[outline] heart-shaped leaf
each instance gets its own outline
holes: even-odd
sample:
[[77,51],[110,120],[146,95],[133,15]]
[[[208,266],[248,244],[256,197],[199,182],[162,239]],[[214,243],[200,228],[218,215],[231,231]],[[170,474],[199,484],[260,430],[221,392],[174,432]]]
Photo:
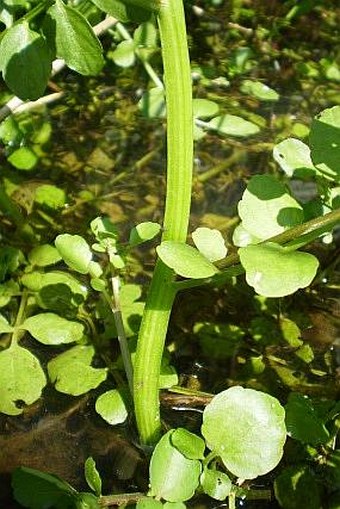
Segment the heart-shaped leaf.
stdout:
[[204,410],[203,417],[202,433],[206,440],[209,448],[220,456],[227,469],[233,474],[243,479],[251,479],[271,471],[279,462],[283,453],[283,447],[286,439],[285,416],[284,410],[277,399],[267,394],[251,389],[245,389],[239,386],[234,386],[216,395]]
[[319,264],[317,259],[312,254],[296,251],[288,251],[283,247],[273,243],[268,243],[264,245],[252,245],[238,249],[241,262],[246,272],[246,279],[249,285],[253,287],[257,293],[266,297],[281,297],[292,294],[299,289],[307,287],[315,277]]

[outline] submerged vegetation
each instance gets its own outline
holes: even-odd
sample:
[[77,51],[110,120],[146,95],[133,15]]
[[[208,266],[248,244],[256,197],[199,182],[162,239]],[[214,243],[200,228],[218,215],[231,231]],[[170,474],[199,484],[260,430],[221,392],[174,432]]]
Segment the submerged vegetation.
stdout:
[[[340,506],[339,454],[339,257],[340,79],[338,9],[333,2],[231,2],[207,1],[200,3],[104,0],[68,2],[49,0],[39,3],[14,3],[1,10],[0,69],[2,73],[0,138],[2,142],[0,284],[0,393],[3,507],[86,509],[135,503],[138,509],[183,509],[186,504],[226,504],[229,509],[237,507],[335,509]],[[12,475],[13,502],[8,492],[7,473]],[[118,454],[126,455],[124,463],[111,467]],[[54,451],[48,442],[60,434]]]

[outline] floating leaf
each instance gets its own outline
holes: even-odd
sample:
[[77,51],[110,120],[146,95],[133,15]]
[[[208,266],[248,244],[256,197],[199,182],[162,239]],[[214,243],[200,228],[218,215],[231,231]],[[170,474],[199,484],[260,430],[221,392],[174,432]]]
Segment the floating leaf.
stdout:
[[142,222],[135,227],[131,229],[129,240],[129,244],[133,247],[150,240],[154,238],[160,232],[161,228],[160,223],[150,222]]
[[102,483],[101,478],[98,471],[96,467],[96,463],[92,457],[88,457],[85,462],[84,469],[85,477],[86,481],[89,486],[94,492],[98,497],[101,496],[102,490]]
[[123,397],[121,391],[115,389],[106,392],[98,397],[95,404],[95,408],[97,413],[107,422],[112,425],[122,424],[127,419],[128,413],[126,405]]
[[188,459],[173,446],[171,442],[171,436],[175,430],[169,430],[161,439],[156,446],[153,453],[150,464],[150,482],[151,494],[157,498],[161,498],[171,502],[181,502],[191,498],[199,484],[199,478],[201,471],[201,463],[197,460]]
[[277,399],[267,394],[251,389],[245,389],[239,386],[234,386],[216,395],[204,410],[203,417],[202,433],[206,440],[209,448],[220,456],[227,469],[233,474],[243,479],[252,479],[270,471],[280,462],[286,437],[286,432],[284,420],[285,416],[284,410]]
[[210,469],[205,468],[202,473],[200,481],[203,489],[206,494],[211,497],[217,500],[225,500],[230,493],[232,487],[232,483],[229,477],[225,473]]
[[207,123],[208,129],[214,130],[221,134],[238,137],[246,137],[257,134],[261,129],[255,124],[235,115],[226,114],[224,115],[215,117]]
[[107,368],[96,369],[91,366],[91,362],[95,352],[93,346],[86,346],[78,345],[56,357],[48,363],[48,372],[51,382],[55,384],[56,389],[60,392],[71,395],[76,396],[83,394],[99,386],[107,378]]
[[53,313],[41,313],[28,318],[21,324],[20,328],[27,330],[35,339],[44,344],[49,345],[54,345],[65,344],[79,341],[82,339],[84,332],[84,326],[79,322],[68,320]]
[[11,153],[7,160],[11,164],[16,168],[20,170],[24,170],[28,171],[33,169],[36,165],[38,161],[38,158],[34,151],[28,147],[20,147],[20,148]]
[[92,257],[92,253],[88,244],[82,237],[78,235],[62,234],[63,235],[58,235],[55,241],[55,245],[61,256],[67,265],[71,268],[83,274],[87,274],[89,271],[89,265],[91,261]]
[[[23,100],[29,99],[35,100],[42,96],[45,90],[51,71],[51,57],[48,46],[44,37],[29,28],[28,22],[20,22],[12,26],[5,32],[0,44],[0,68],[2,71],[4,79],[11,90],[19,97]],[[26,167],[21,169],[31,169]]]
[[54,4],[47,10],[47,15],[50,20],[50,27],[55,33],[56,52],[57,56],[64,59],[68,67],[84,75],[95,75],[99,73],[104,64],[101,43],[94,33],[92,27],[84,16],[78,11],[68,5],[64,4],[61,0],[56,0]]
[[37,187],[35,194],[35,202],[50,208],[52,209],[56,209],[60,208],[64,206],[66,202],[66,195],[64,190],[56,186],[45,184]]
[[297,251],[293,252],[287,250],[283,247],[273,243],[268,243],[264,245],[252,245],[239,249],[239,254],[241,263],[245,269],[247,283],[254,288],[257,293],[266,297],[280,297],[292,294],[299,289],[307,287],[315,277],[319,264],[317,259],[311,254]]
[[172,241],[163,241],[156,249],[157,252],[162,261],[169,267],[173,269],[177,274],[183,277],[197,279],[210,277],[217,273],[218,271],[216,267],[196,249],[184,243]]
[[77,492],[69,484],[55,476],[50,474],[26,467],[20,467],[15,469],[12,475],[12,484],[15,500],[24,506],[33,509],[37,509],[48,508],[63,509],[75,507],[76,498]]
[[173,431],[170,438],[171,444],[188,459],[204,459],[205,443],[203,439],[193,433],[190,432],[184,428],[178,428]]
[[252,235],[260,239],[264,240],[278,234],[291,227],[303,221],[303,210],[296,200],[289,195],[284,185],[270,175],[256,175],[250,180],[241,200],[238,205],[238,211],[244,228]]
[[267,85],[261,82],[257,81],[249,80],[245,80],[241,85],[240,89],[243,93],[251,95],[260,100],[265,101],[275,102],[279,100],[279,94],[275,90],[271,88]]
[[284,509],[299,509],[303,508],[314,509],[318,509],[322,506],[320,494],[320,489],[317,480],[307,466],[292,466],[284,469],[275,479],[274,486],[275,497]]
[[273,150],[273,156],[275,160],[286,174],[290,177],[294,176],[297,177],[305,177],[313,175],[316,173],[316,169],[311,159],[310,152],[310,148],[300,140],[293,138],[289,138],[276,145]]
[[288,401],[285,407],[286,413],[286,420],[287,432],[289,436],[302,442],[314,446],[325,443],[329,440],[329,433],[323,421],[319,416],[317,411],[312,402],[307,396],[299,393],[291,393],[289,396]]
[[31,352],[13,343],[11,347],[0,352],[0,411],[9,415],[18,415],[22,413],[23,408],[18,406],[18,402],[24,402],[27,406],[36,401],[41,395],[41,393],[46,384],[46,378],[38,360]]
[[193,112],[194,118],[202,118],[200,119],[210,118],[218,114],[219,108],[219,106],[213,101],[205,99],[204,99],[197,98],[193,99]]
[[49,244],[43,244],[34,248],[30,251],[28,255],[28,259],[31,265],[40,266],[38,267],[43,267],[51,265],[58,263],[62,259],[57,249],[53,246]]
[[227,251],[223,237],[220,231],[215,229],[211,229],[206,227],[199,227],[192,233],[192,237],[195,244],[197,248],[209,261],[214,262],[225,258]]
[[334,179],[339,183],[340,173],[340,167],[339,163],[340,157],[340,104],[331,108],[325,109],[318,115],[314,119],[311,126],[310,136],[311,156],[314,165],[327,177]]

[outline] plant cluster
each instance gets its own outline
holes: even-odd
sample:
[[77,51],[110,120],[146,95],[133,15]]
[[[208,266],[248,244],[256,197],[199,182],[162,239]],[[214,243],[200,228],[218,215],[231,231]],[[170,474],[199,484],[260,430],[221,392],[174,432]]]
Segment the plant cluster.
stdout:
[[[129,2],[95,0],[95,10],[80,3],[76,7],[59,0],[46,0],[19,16],[9,8],[1,19],[6,26],[0,38],[0,69],[7,86],[21,99],[37,100],[45,91],[56,56],[81,75],[99,74],[104,64],[101,45],[89,22],[101,11],[124,22],[140,22],[132,37],[120,23],[118,30],[123,39],[108,57],[118,65],[129,68],[138,58],[154,84],[139,100],[140,111],[149,118],[167,118],[167,183],[163,224],[147,220],[131,229],[127,243],[120,239],[116,225],[104,216],[91,221],[92,242],[77,234],[60,233],[52,243],[40,243],[29,248],[7,246],[0,249],[0,334],[0,412],[14,416],[39,399],[48,381],[60,392],[76,397],[89,392],[111,378],[121,381],[124,372],[126,380],[96,398],[95,411],[111,425],[120,424],[133,412],[142,446],[154,446],[150,463],[150,490],[148,494],[102,495],[101,480],[92,457],[85,464],[85,477],[93,493],[79,493],[67,483],[48,474],[19,467],[13,474],[14,495],[20,504],[31,509],[76,507],[81,509],[135,502],[138,509],[179,508],[198,491],[220,501],[228,499],[229,509],[235,507],[236,499],[249,495],[245,482],[274,470],[282,458],[287,435],[303,449],[304,461],[285,468],[275,477],[275,496],[284,509],[300,508],[306,490],[313,494],[307,507],[320,507],[322,492],[308,465],[325,466],[333,479],[327,487],[335,502],[339,492],[338,455],[339,405],[331,401],[318,402],[292,391],[284,408],[276,398],[264,392],[236,385],[214,396],[204,410],[200,437],[182,428],[171,429],[162,436],[158,390],[178,385],[178,377],[164,350],[172,306],[178,292],[204,285],[221,286],[245,273],[246,283],[264,298],[282,298],[309,286],[318,273],[319,259],[305,247],[317,239],[332,243],[332,231],[339,221],[340,105],[322,110],[311,123],[309,145],[291,136],[274,145],[273,158],[285,175],[287,184],[271,175],[252,175],[238,205],[239,223],[234,230],[232,242],[227,245],[219,229],[198,226],[191,234],[191,241],[187,243],[192,181],[193,143],[213,133],[243,140],[260,133],[258,122],[221,111],[217,101],[192,97],[192,81],[182,0],[163,3],[141,0]],[[0,137],[7,143],[8,161],[19,170],[30,170],[36,163],[41,146],[51,134],[45,123],[36,134],[10,117],[1,126]],[[141,301],[142,291],[137,285],[124,283],[124,274],[135,248],[158,237],[157,260],[145,303]],[[278,92],[258,81],[245,79],[240,91],[268,103],[278,101]],[[63,205],[66,197],[51,185],[36,192],[34,200],[53,209]],[[0,207],[20,227],[22,214],[4,190],[0,194]],[[105,358],[105,348],[110,348],[112,336],[118,339],[121,354],[118,360],[92,365],[96,355]],[[313,185],[313,198],[301,199],[288,184],[290,179]],[[158,39],[162,50],[164,84],[149,61],[159,51]],[[310,352],[296,336],[291,346],[297,349],[303,362],[310,362]],[[235,58],[234,74],[247,67],[249,55],[245,50]],[[47,363],[34,353],[35,340],[52,352]],[[26,225],[23,235],[31,244],[33,231]],[[206,324],[196,324],[198,334],[203,337]],[[289,20],[300,14],[294,9],[287,14]]]

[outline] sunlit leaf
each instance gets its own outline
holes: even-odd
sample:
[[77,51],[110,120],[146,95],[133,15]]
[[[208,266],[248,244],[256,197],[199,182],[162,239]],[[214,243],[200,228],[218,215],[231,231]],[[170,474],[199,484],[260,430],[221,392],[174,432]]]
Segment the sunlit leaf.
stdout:
[[68,320],[54,313],[41,313],[28,318],[21,324],[20,328],[27,330],[35,339],[44,344],[49,345],[57,345],[80,341],[82,339],[84,332],[84,326],[79,322]]
[[65,4],[62,0],[56,0],[54,4],[47,10],[47,15],[51,20],[52,31],[55,31],[55,40],[57,56],[64,59],[67,65],[72,69],[83,75],[95,75],[100,72],[104,64],[101,43],[94,33],[92,28],[88,21],[81,13],[70,6]]
[[302,222],[303,220],[303,210],[296,200],[290,196],[283,184],[270,175],[257,175],[251,178],[238,206],[239,215],[242,220],[242,226],[253,236],[263,240],[283,232],[284,230]]
[[0,352],[0,411],[9,415],[18,415],[22,413],[23,409],[22,405],[18,405],[18,402],[23,402],[28,406],[41,397],[41,393],[46,384],[46,378],[38,360],[31,352],[13,343],[11,347]]
[[41,244],[30,251],[28,255],[28,259],[31,264],[35,266],[42,267],[52,265],[57,263],[61,260],[61,256],[55,247],[49,244]]
[[153,453],[150,464],[150,484],[151,494],[157,498],[161,498],[171,502],[179,502],[187,500],[191,498],[199,484],[199,478],[201,471],[201,465],[199,460],[193,459],[189,459],[179,452],[177,448],[172,445],[171,440],[171,436],[174,430],[169,430],[161,439],[156,446]]
[[136,43],[132,40],[124,40],[118,44],[115,50],[110,54],[110,58],[115,62],[115,64],[123,68],[132,66],[135,62],[136,56],[135,57]]
[[192,238],[197,248],[203,255],[206,258],[212,262],[214,262],[225,258],[227,251],[223,237],[220,231],[215,229],[211,229],[206,227],[198,227],[192,234]]
[[163,509],[163,503],[159,500],[153,499],[155,498],[148,496],[150,497],[144,497],[138,500],[136,505],[136,509]]
[[273,156],[276,161],[284,172],[290,177],[294,176],[297,177],[304,177],[314,175],[317,171],[311,159],[310,153],[310,149],[306,144],[299,140],[294,138],[289,138],[276,145],[273,150]]
[[318,115],[314,119],[311,126],[310,137],[311,157],[314,164],[326,177],[334,178],[339,183],[340,175],[340,167],[339,163],[340,157],[340,104],[331,108],[325,109]]
[[266,297],[280,297],[292,294],[299,289],[307,287],[315,277],[319,264],[317,259],[312,254],[296,251],[288,251],[283,247],[273,243],[268,243],[264,245],[252,245],[239,249],[239,254],[241,262],[246,272],[246,279],[249,285],[253,287],[257,293]]
[[50,208],[53,209],[57,209],[64,206],[66,202],[66,195],[64,190],[56,186],[47,184],[37,187],[35,194],[35,202]]
[[257,81],[250,80],[246,80],[242,82],[240,89],[243,93],[251,95],[260,100],[265,101],[275,102],[279,100],[279,94],[275,90],[271,88],[267,85],[261,82]]
[[102,483],[101,478],[98,471],[96,467],[96,463],[92,457],[90,457],[86,459],[84,467],[85,478],[87,483],[92,490],[94,491],[97,496],[100,496],[102,492]]
[[235,115],[226,114],[224,115],[215,117],[206,124],[211,130],[215,130],[220,134],[238,137],[246,137],[257,134],[261,129],[255,124]]
[[96,412],[107,422],[112,425],[116,425],[125,422],[128,415],[126,404],[120,390],[114,389],[104,393],[97,398],[95,405]]
[[229,477],[225,473],[207,468],[204,468],[201,477],[200,481],[203,489],[206,494],[213,498],[217,500],[225,500],[228,496],[230,492],[232,487],[232,483]]
[[183,277],[197,279],[210,277],[217,273],[218,271],[216,267],[196,249],[184,243],[172,241],[163,241],[156,249],[159,256],[164,263],[175,271],[179,275]]
[[55,241],[55,245],[61,256],[67,265],[71,268],[83,274],[87,274],[89,271],[89,265],[91,261],[92,257],[92,253],[89,246],[85,240],[79,235],[62,234],[57,237]]
[[205,443],[203,439],[191,432],[184,428],[176,428],[173,432],[170,437],[171,444],[177,448],[186,458],[191,459],[203,459],[204,457]]
[[160,232],[161,228],[160,223],[150,222],[143,222],[132,228],[130,233],[129,242],[130,246],[135,246],[152,239]]
[[144,93],[138,104],[139,109],[143,115],[148,118],[161,118],[165,117],[166,109],[164,95],[164,89],[159,87],[153,87]]
[[0,334],[13,332],[13,327],[12,327],[4,316],[0,314]]
[[234,386],[216,395],[204,410],[203,417],[202,433],[206,440],[209,448],[220,456],[227,469],[233,474],[242,479],[251,479],[271,471],[279,462],[283,453],[283,448],[286,438],[286,432],[284,420],[285,416],[284,410],[277,399],[267,394],[251,389],[245,389],[239,386]]
[[20,170],[24,170],[28,171],[33,169],[36,165],[38,161],[38,157],[32,149],[28,147],[20,147],[9,155],[8,160],[14,167]]
[[[29,99],[35,100],[42,96],[45,90],[51,71],[51,64],[52,60],[46,40],[38,33],[30,29],[28,22],[24,21],[13,25],[5,32],[0,44],[0,68],[2,71],[4,80],[11,90],[19,97],[23,100]],[[30,169],[25,166],[23,169]]]
[[194,118],[203,118],[201,119],[209,118],[213,117],[213,116],[218,114],[219,110],[219,106],[213,101],[206,99],[197,98],[193,99],[193,112]]
[[99,386],[107,378],[107,368],[95,368],[90,366],[95,352],[93,346],[87,346],[77,345],[56,357],[48,363],[48,372],[51,382],[54,383],[57,390],[63,393],[77,396],[85,393]]

